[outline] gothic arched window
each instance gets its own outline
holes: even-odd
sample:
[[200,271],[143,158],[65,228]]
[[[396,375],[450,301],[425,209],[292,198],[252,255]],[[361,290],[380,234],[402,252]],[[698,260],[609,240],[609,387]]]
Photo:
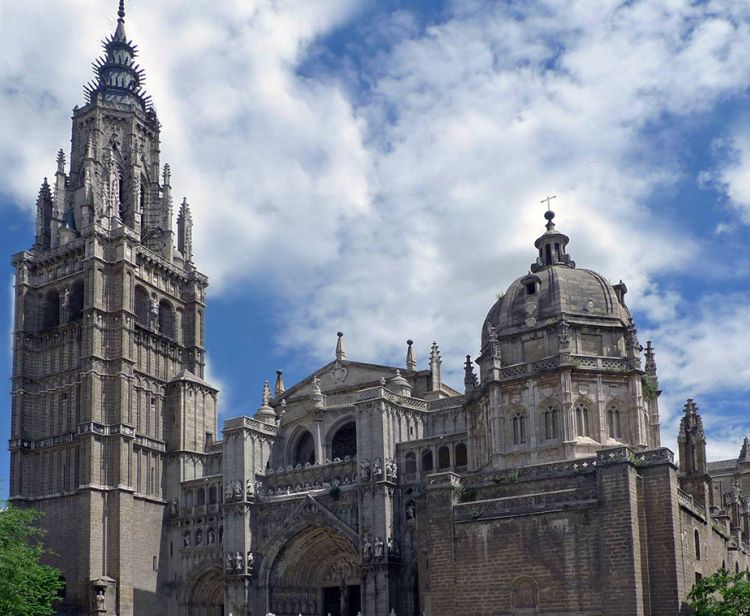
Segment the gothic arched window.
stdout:
[[134,294],[134,309],[136,316],[136,323],[144,327],[148,327],[149,301],[148,292],[141,286],[136,286]]
[[557,438],[559,435],[559,410],[551,405],[544,413],[545,438],[548,440]]
[[608,431],[610,438],[617,439],[621,437],[620,416],[619,409],[615,406],[611,406],[607,412],[607,417]]
[[527,436],[526,421],[526,416],[520,413],[516,413],[513,417],[513,440],[514,444],[521,444],[526,443]]
[[414,452],[408,452],[405,457],[405,470],[406,474],[411,474],[416,473],[417,464],[416,463],[416,456]]
[[84,285],[83,281],[77,281],[72,287],[69,299],[69,321],[73,322],[81,320],[83,315],[84,301]]
[[694,529],[694,543],[695,557],[698,562],[701,558],[700,535],[698,529]]
[[456,444],[455,453],[455,463],[457,467],[466,467],[468,462],[467,457],[467,449],[466,444],[462,443]]
[[576,404],[575,410],[576,430],[577,436],[587,437],[590,435],[589,428],[589,417],[588,408],[582,403]]
[[296,465],[315,464],[315,446],[313,436],[309,431],[305,431],[299,439],[295,448],[294,463]]
[[450,467],[450,452],[449,447],[444,445],[438,449],[438,469],[442,470],[446,469]]
[[164,336],[170,338],[174,338],[174,315],[172,306],[168,301],[163,299],[159,303],[159,333]]
[[432,450],[427,450],[423,451],[422,456],[422,472],[432,471],[434,466],[433,459],[433,455]]
[[45,299],[44,312],[44,328],[48,329],[56,327],[60,324],[60,299],[58,291],[54,290],[48,292]]
[[356,457],[357,453],[357,437],[356,424],[353,420],[346,423],[337,430],[332,439],[331,444],[331,455],[332,459],[343,459],[347,456]]

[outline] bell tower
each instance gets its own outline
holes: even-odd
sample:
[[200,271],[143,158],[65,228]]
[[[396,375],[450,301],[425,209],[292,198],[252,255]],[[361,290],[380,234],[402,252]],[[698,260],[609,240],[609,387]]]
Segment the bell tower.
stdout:
[[[167,614],[159,587],[165,580],[170,553],[164,530],[165,504],[176,497],[186,468],[200,475],[208,444],[217,433],[217,391],[204,381],[204,336],[206,277],[195,269],[192,259],[192,214],[184,200],[178,222],[178,238],[174,238],[171,170],[160,162],[160,122],[144,87],[144,72],[136,63],[137,47],[125,34],[125,4],[120,0],[115,32],[103,42],[104,54],[94,65],[95,79],[85,88],[86,104],[73,110],[70,159],[60,150],[53,182],[45,179],[38,195],[35,243],[31,249],[15,255],[15,307],[13,343],[10,500],[15,504],[34,507],[43,512],[49,546],[57,555],[50,563],[61,569],[67,585],[62,609],[72,613]],[[185,429],[177,437],[175,427],[178,421]]]

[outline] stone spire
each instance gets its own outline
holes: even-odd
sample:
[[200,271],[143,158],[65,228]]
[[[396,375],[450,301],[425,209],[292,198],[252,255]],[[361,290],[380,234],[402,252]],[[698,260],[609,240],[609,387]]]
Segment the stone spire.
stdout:
[[652,341],[648,340],[645,351],[645,370],[646,374],[652,377],[655,381],[657,377],[657,365],[655,359],[655,354],[653,346]]
[[407,342],[406,367],[407,371],[416,371],[417,365],[413,348],[413,340],[409,339]]
[[464,383],[465,387],[465,392],[468,393],[472,391],[477,387],[478,383],[477,377],[474,371],[473,366],[470,355],[466,355],[466,360],[464,365],[465,373]]
[[283,378],[283,372],[277,369],[276,374],[277,375],[275,385],[275,395],[278,396],[284,393],[285,389]]
[[35,245],[40,249],[45,250],[51,248],[51,229],[53,213],[53,198],[46,176],[40,188],[36,204],[37,211],[36,222],[36,234]]
[[575,267],[575,263],[566,252],[566,247],[569,242],[568,236],[556,230],[554,222],[555,213],[550,209],[543,215],[547,221],[546,226],[546,232],[535,241],[535,246],[538,251],[538,256],[536,262],[531,265],[531,272],[535,273],[547,267],[554,265],[563,265],[573,268]]
[[706,440],[701,416],[698,412],[698,408],[693,399],[687,399],[684,409],[684,414],[681,420],[678,437],[680,470],[685,476],[702,475],[706,473]]
[[266,378],[263,386],[262,403],[255,414],[255,418],[260,421],[271,424],[275,423],[277,417],[275,411],[270,405],[271,392],[269,382]]
[[434,341],[431,348],[430,359],[431,383],[431,390],[436,391],[440,389],[441,381],[441,367],[442,361],[440,352],[437,343]]
[[93,63],[96,79],[84,87],[89,104],[98,98],[123,104],[139,106],[143,111],[153,112],[151,101],[143,89],[145,78],[144,71],[133,61],[137,54],[137,46],[127,39],[125,31],[125,13],[123,0],[119,4],[117,26],[114,34],[102,42],[106,54]]
[[346,354],[344,346],[343,337],[344,333],[339,331],[337,334],[337,341],[335,355],[337,361],[342,362],[346,358]]
[[746,436],[743,441],[738,459],[738,463],[750,463],[750,439]]
[[[193,223],[189,205],[185,197],[180,207],[177,222],[177,231],[178,249],[183,256],[186,263],[192,263],[193,255],[192,235]],[[165,178],[166,174],[167,165],[165,166]]]

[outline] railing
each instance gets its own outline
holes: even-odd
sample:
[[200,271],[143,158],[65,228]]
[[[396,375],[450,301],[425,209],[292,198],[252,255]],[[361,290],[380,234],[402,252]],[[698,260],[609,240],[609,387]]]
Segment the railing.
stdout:
[[359,480],[357,458],[346,457],[342,460],[316,465],[308,465],[276,470],[277,471],[268,470],[261,482],[260,495],[265,496],[276,496],[304,492],[317,489],[322,489],[357,484]]

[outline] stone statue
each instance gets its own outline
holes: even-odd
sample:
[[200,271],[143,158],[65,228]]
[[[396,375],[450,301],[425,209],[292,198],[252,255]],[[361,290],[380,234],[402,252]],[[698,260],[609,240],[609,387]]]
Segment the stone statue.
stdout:
[[242,495],[241,482],[238,480],[234,480],[232,483],[232,497],[234,501],[242,501]]
[[251,551],[248,551],[246,556],[247,568],[247,572],[248,574],[252,574],[254,570],[254,559],[253,555]]
[[371,474],[369,461],[366,458],[360,465],[360,477],[363,482],[366,482],[370,480],[370,474]]
[[197,546],[201,544],[202,542],[202,530],[198,529],[195,534],[195,545]]
[[251,480],[247,480],[246,483],[246,498],[249,499],[253,496],[254,492],[254,482]]
[[236,552],[234,558],[234,564],[235,572],[238,573],[242,573],[243,569],[243,564],[244,564],[242,555],[240,552]]
[[191,532],[186,530],[183,534],[183,547],[189,547],[191,544]]
[[211,527],[210,526],[207,532],[207,544],[211,544],[215,543],[215,532],[213,528]]
[[149,319],[151,328],[158,331],[159,327],[159,305],[157,297],[151,297],[149,304]]
[[376,480],[380,480],[383,474],[382,465],[380,458],[379,457],[374,460],[372,465],[373,473]]
[[414,502],[410,500],[407,504],[406,509],[407,518],[408,520],[412,520],[416,519],[416,507]]
[[312,386],[312,395],[315,396],[321,396],[322,394],[320,379],[316,376],[317,377],[313,377]]
[[104,589],[99,588],[96,593],[95,598],[95,607],[96,611],[101,612],[106,612],[106,601],[104,593]]
[[363,560],[367,562],[371,561],[373,556],[373,547],[368,538],[366,538],[363,547]]
[[391,459],[386,459],[386,476],[396,480],[397,477],[397,464],[395,460]]
[[227,502],[231,502],[232,500],[233,489],[232,488],[232,483],[228,482],[226,486],[224,496],[225,494],[225,501]]
[[227,552],[225,559],[225,569],[227,573],[232,573],[234,566],[233,558],[231,554]]
[[375,540],[374,549],[374,558],[377,560],[382,560],[384,553],[384,542],[378,535]]

